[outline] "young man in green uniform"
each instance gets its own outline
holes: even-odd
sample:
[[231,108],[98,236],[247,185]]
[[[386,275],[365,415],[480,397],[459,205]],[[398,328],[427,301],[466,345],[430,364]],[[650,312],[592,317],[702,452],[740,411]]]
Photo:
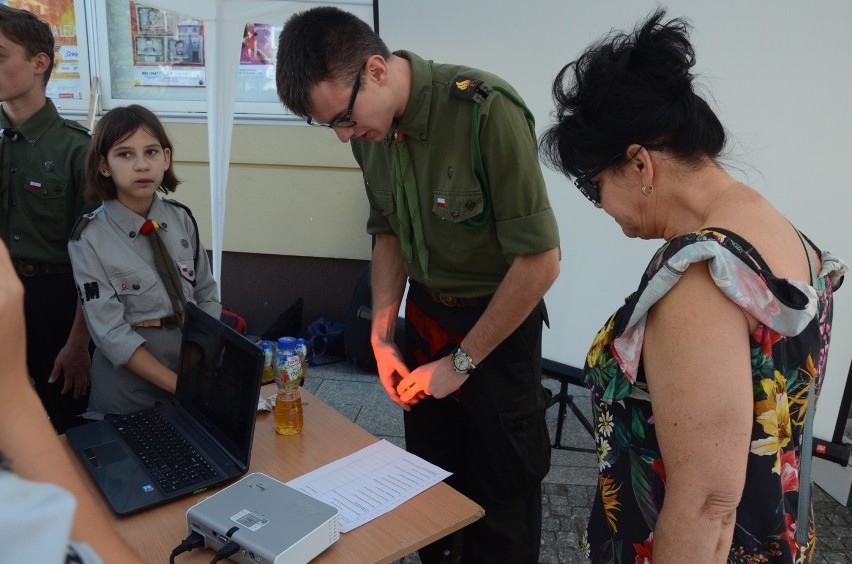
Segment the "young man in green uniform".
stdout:
[[[463,562],[538,562],[541,524],[541,481],[549,469],[549,443],[544,416],[547,401],[540,383],[541,333],[546,314],[542,298],[559,273],[559,238],[538,161],[534,129],[517,94],[501,78],[472,68],[435,64],[403,50],[392,54],[367,24],[351,14],[332,8],[319,7],[293,16],[282,30],[277,59],[277,88],[283,104],[313,125],[329,126],[342,142],[349,142],[363,172],[370,205],[368,232],[377,237],[372,260],[372,341],[381,380],[389,397],[405,410],[406,445],[408,450],[454,473],[447,481],[485,508],[485,517],[464,530],[461,553]],[[405,352],[401,352],[392,339],[406,281],[410,283],[406,306]],[[453,556],[448,538],[419,552],[423,562],[440,562]]]
[[0,236],[8,247],[16,269],[25,287],[28,368],[36,389],[56,430],[62,433],[67,427],[84,422],[76,416],[86,410],[90,372],[89,337],[73,280],[67,248],[68,237],[77,217],[84,211],[83,188],[83,162],[89,143],[88,130],[75,122],[61,119],[52,101],[46,98],[46,88],[54,63],[54,40],[49,26],[29,12],[0,5],[0,128]]

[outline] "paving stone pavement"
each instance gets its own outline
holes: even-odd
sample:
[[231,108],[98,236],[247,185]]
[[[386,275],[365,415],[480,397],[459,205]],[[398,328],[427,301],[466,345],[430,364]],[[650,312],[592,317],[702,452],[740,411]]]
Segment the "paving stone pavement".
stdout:
[[[543,512],[541,564],[570,564],[587,562],[577,546],[590,511],[597,473],[596,454],[562,449],[552,449],[551,468],[543,483]],[[402,410],[388,399],[376,375],[362,371],[345,361],[318,367],[310,367],[305,386],[307,390],[371,433],[404,448],[404,442]],[[814,503],[818,542],[813,564],[852,564],[852,507],[842,506],[819,488],[814,487]],[[593,448],[594,442],[569,409],[565,419],[562,437],[562,446]],[[570,391],[576,404],[588,419],[592,416],[588,389],[571,387]],[[548,409],[547,417],[552,441],[556,432],[557,406]],[[555,393],[560,389],[557,381],[545,377],[543,384]],[[398,564],[421,564],[416,553],[403,558]],[[846,436],[852,436],[852,418],[846,429]]]

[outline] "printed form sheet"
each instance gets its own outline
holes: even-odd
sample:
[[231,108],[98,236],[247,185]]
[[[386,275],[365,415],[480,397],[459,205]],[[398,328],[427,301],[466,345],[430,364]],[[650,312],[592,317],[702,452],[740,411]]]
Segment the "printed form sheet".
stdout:
[[356,452],[288,482],[289,486],[339,509],[340,530],[345,533],[391,510],[449,476],[451,473],[399,448],[384,439]]

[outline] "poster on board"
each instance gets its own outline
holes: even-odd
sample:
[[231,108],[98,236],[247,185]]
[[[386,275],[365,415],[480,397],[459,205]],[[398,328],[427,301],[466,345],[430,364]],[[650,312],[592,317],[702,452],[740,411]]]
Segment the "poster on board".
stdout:
[[204,32],[203,21],[187,17],[172,11],[149,7],[131,1],[131,31],[134,74],[134,85],[138,87],[203,87],[205,83],[204,60]]

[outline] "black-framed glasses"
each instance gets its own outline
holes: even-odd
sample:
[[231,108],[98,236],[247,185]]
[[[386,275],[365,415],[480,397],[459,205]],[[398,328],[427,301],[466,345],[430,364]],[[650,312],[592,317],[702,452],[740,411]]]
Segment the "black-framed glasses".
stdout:
[[[574,184],[588,200],[597,206],[601,204],[600,182],[592,180],[594,177],[600,174],[607,168],[623,156],[624,152],[620,151],[607,160],[599,166],[575,179]],[[644,145],[642,148],[649,150],[662,150],[664,145]],[[640,148],[632,158],[639,154]]]
[[314,122],[311,117],[307,121],[308,125],[320,127],[325,127],[333,129],[338,128],[350,128],[356,126],[357,122],[351,119],[354,106],[361,84],[362,73],[364,69],[365,65],[360,68],[356,77],[349,103],[346,113],[343,116],[339,117],[328,123],[324,123]]

